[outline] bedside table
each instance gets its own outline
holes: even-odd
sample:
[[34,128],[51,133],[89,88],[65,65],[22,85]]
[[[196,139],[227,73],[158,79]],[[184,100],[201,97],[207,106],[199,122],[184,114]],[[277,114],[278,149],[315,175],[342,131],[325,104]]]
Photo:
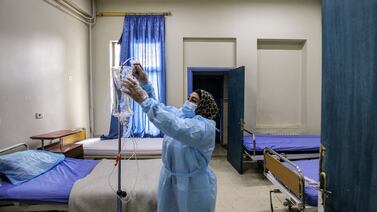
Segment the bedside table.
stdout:
[[[34,140],[40,140],[41,144],[41,149],[53,152],[58,153],[64,154],[66,157],[83,158],[83,146],[80,144],[71,143],[69,144],[64,144],[63,139],[63,138],[74,135],[79,135],[83,133],[85,134],[85,131],[81,130],[58,130],[60,131],[49,132],[49,133],[32,136],[30,138]],[[59,141],[45,146],[44,141],[49,139],[51,143],[54,139]]]
[[47,151],[51,151],[51,152],[64,154],[67,157],[75,158],[79,158],[82,159],[83,157],[83,145],[81,144],[70,144],[62,145],[59,143],[56,143],[52,144],[45,146],[45,150]]

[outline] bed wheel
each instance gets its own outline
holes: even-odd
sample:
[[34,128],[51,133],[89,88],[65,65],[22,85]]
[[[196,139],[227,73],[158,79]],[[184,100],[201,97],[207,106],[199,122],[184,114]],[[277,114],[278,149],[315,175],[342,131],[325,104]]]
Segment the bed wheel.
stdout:
[[257,168],[263,170],[264,169],[264,165],[262,161],[257,161]]
[[287,200],[283,203],[283,205],[289,208],[288,209],[290,212],[292,209],[293,204],[292,203],[289,199],[285,199]]

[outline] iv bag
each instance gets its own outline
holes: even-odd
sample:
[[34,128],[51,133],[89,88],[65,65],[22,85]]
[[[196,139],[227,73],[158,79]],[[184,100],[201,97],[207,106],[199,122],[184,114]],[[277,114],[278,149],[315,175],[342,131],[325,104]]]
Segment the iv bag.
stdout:
[[130,100],[128,95],[121,91],[122,85],[122,79],[124,79],[127,77],[131,77],[132,75],[132,67],[128,66],[121,66],[117,67],[113,67],[112,69],[113,89],[112,100],[113,98],[112,110],[112,114],[113,116],[118,118],[119,122],[122,123],[126,122],[128,117],[132,116],[132,111],[130,105]]

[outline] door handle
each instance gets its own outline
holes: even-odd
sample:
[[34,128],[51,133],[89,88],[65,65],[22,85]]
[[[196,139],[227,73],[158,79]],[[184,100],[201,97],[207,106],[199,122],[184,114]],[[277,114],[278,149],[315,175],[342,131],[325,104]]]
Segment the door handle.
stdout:
[[331,191],[327,190],[327,177],[326,173],[323,169],[323,161],[325,158],[326,154],[326,150],[325,146],[321,145],[320,148],[320,168],[319,185],[319,189],[317,189],[321,192],[322,202],[323,207],[325,208],[327,199],[332,193]]
[[242,117],[240,120],[240,125],[241,131],[243,131],[245,126],[245,123]]
[[320,174],[320,182],[319,189],[317,189],[321,192],[322,200],[323,207],[325,208],[326,204],[326,201],[330,194],[331,196],[332,192],[328,190],[327,189],[327,178],[326,173],[322,171]]

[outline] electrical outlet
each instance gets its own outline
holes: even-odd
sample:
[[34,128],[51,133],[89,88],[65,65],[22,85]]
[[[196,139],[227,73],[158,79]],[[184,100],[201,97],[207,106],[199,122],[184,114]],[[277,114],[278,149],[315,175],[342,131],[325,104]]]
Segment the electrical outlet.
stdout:
[[43,119],[44,116],[43,113],[35,113],[35,118],[38,119]]

